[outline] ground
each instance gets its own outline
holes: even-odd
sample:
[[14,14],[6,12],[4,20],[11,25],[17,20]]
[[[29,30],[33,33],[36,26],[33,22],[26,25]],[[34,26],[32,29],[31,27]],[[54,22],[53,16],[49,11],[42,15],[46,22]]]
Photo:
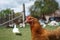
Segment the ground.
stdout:
[[17,35],[12,32],[12,30],[13,28],[0,27],[0,40],[31,40],[31,36],[30,29],[27,25],[26,28],[20,28],[19,26],[19,31],[20,31],[22,35]]
[[[2,26],[1,28],[0,26],[0,40],[31,40],[31,36],[30,27],[28,26],[25,27],[27,28],[21,28],[17,26],[18,27],[20,32],[21,32],[22,35],[17,35],[12,32],[12,29],[14,28],[7,28]],[[47,26],[46,29],[50,29],[51,30],[57,28],[55,27]]]

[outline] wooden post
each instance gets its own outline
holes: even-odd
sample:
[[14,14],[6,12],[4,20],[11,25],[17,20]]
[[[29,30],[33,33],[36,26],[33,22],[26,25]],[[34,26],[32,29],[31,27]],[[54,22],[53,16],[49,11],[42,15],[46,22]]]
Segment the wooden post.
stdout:
[[25,4],[23,2],[23,9],[24,17],[24,21],[26,19],[25,12]]
[[26,18],[25,15],[25,4],[23,2],[23,27],[25,27],[25,23],[24,22]]

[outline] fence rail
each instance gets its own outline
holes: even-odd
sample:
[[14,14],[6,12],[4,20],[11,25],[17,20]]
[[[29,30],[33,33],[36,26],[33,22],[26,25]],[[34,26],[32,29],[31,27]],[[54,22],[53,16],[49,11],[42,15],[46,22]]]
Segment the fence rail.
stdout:
[[1,26],[14,20],[20,17],[21,16],[23,15],[21,15],[19,16],[14,18],[1,24],[0,25]]

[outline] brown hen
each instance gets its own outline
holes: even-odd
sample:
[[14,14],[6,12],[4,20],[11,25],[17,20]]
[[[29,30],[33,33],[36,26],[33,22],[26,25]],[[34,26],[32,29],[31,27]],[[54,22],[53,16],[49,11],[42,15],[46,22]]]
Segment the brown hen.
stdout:
[[32,36],[32,40],[60,40],[60,34],[59,30],[50,31],[46,29],[42,28],[42,27],[39,22],[38,19],[31,16],[27,16],[26,19],[25,23],[26,22],[30,24],[31,32],[32,35],[30,36]]

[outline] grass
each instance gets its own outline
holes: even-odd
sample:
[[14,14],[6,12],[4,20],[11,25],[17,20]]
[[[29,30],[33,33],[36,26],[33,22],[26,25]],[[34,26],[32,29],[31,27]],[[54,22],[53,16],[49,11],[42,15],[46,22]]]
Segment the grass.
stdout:
[[[31,36],[30,27],[28,26],[25,27],[27,28],[22,28],[18,27],[20,32],[21,32],[22,35],[17,35],[12,32],[12,29],[14,28],[7,28],[2,26],[1,28],[0,26],[0,40],[31,40]],[[51,30],[56,29],[56,27],[46,26],[46,29]]]
[[60,26],[51,26],[47,25],[45,28],[45,29],[50,30],[54,30]]
[[30,29],[27,25],[26,28],[20,28],[19,26],[19,31],[20,31],[22,35],[17,35],[12,32],[12,28],[10,28],[0,27],[0,40],[31,40],[31,36]]

